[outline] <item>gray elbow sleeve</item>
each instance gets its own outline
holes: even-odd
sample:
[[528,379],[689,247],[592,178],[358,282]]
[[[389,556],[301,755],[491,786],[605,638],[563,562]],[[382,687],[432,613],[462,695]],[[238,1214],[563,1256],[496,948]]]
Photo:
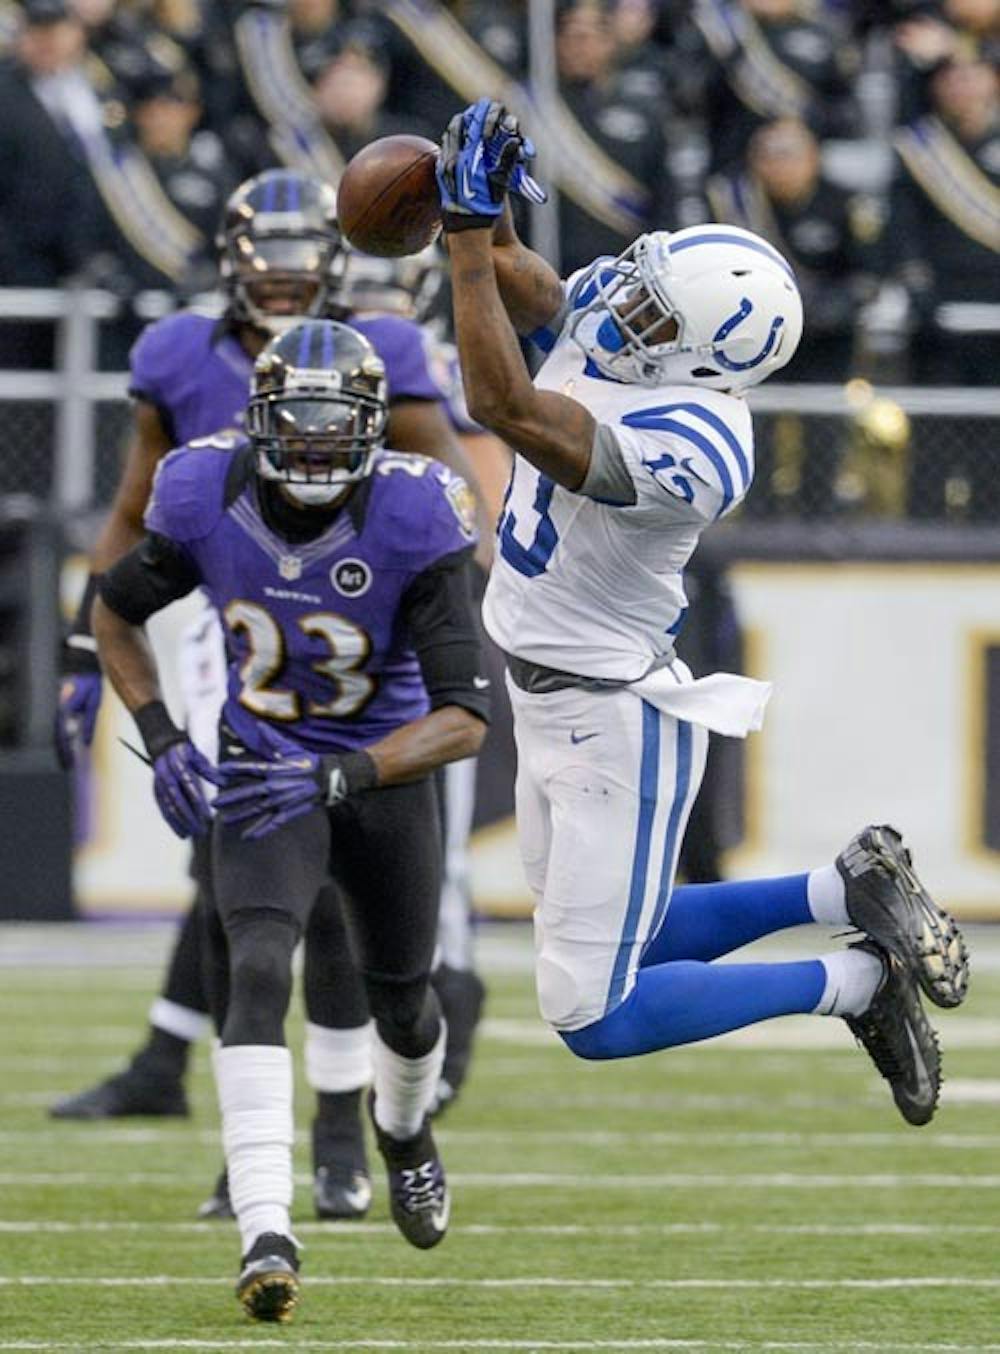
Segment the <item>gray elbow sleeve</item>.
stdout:
[[609,425],[599,424],[595,432],[587,474],[577,492],[598,501],[616,506],[631,506],[637,502],[636,490],[613,430]]

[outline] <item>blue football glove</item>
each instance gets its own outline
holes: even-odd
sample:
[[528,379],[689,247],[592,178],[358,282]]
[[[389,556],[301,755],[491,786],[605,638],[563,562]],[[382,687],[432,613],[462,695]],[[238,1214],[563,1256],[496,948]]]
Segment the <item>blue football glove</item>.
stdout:
[[498,102],[483,98],[452,119],[443,137],[438,158],[437,176],[446,230],[491,226],[502,211],[505,196],[512,191],[536,203],[546,201],[546,191],[527,173],[527,164],[536,154],[532,142],[521,134],[517,119]]
[[177,836],[183,839],[205,835],[211,825],[212,813],[202,784],[203,780],[217,780],[215,769],[187,737],[183,736],[153,758],[154,794],[162,816]]
[[78,740],[84,746],[91,746],[102,696],[102,676],[99,670],[86,672],[66,673],[62,680],[54,722],[53,737],[57,758],[61,767],[68,772],[74,765]]
[[321,755],[302,747],[265,724],[260,724],[260,737],[265,753],[263,759],[250,756],[223,761],[217,768],[221,790],[214,803],[221,819],[228,824],[248,824],[241,835],[248,840],[262,837],[319,806],[332,807],[355,790],[375,785],[374,764],[365,752]]

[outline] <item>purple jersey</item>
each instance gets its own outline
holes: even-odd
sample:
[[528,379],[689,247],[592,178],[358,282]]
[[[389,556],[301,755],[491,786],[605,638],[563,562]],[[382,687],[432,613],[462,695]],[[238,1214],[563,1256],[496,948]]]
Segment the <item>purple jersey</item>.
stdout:
[[146,528],[179,544],[189,556],[224,623],[229,673],[224,719],[246,745],[260,751],[259,720],[273,721],[303,745],[320,752],[358,749],[428,712],[429,706],[417,658],[401,610],[408,585],[436,562],[468,547],[476,540],[471,496],[463,481],[432,459],[388,451],[377,453],[371,475],[357,486],[346,506],[319,538],[294,545],[272,531],[261,516],[249,445],[243,437],[219,439],[215,453],[184,447],[162,460],[146,515]]
[[[223,322],[189,311],[181,311],[155,322],[145,329],[132,348],[130,393],[156,406],[175,445],[183,445],[226,428],[242,428],[248,400],[253,360]],[[445,397],[431,373],[419,325],[399,316],[379,315],[347,321],[370,341],[385,365],[390,401],[409,398],[439,401]]]

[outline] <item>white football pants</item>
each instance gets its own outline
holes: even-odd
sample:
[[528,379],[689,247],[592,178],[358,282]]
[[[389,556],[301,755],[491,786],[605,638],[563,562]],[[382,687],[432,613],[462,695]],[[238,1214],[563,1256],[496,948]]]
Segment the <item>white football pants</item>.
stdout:
[[590,1024],[618,1005],[631,991],[645,943],[658,931],[668,906],[683,832],[703,775],[707,744],[706,728],[664,714],[628,690],[595,693],[573,688],[546,694],[525,694],[508,679],[518,755],[516,813],[523,864],[535,901],[536,982],[541,1015],[554,1029],[572,1031]]

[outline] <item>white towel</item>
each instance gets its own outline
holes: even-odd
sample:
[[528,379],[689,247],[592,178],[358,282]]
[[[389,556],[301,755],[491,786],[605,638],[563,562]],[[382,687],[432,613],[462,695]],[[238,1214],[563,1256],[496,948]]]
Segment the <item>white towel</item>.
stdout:
[[697,724],[722,735],[745,738],[748,733],[762,729],[765,708],[772,692],[772,684],[730,673],[717,673],[695,680],[686,665],[676,658],[669,666],[661,668],[635,682],[629,684],[628,688],[657,708],[675,718]]

